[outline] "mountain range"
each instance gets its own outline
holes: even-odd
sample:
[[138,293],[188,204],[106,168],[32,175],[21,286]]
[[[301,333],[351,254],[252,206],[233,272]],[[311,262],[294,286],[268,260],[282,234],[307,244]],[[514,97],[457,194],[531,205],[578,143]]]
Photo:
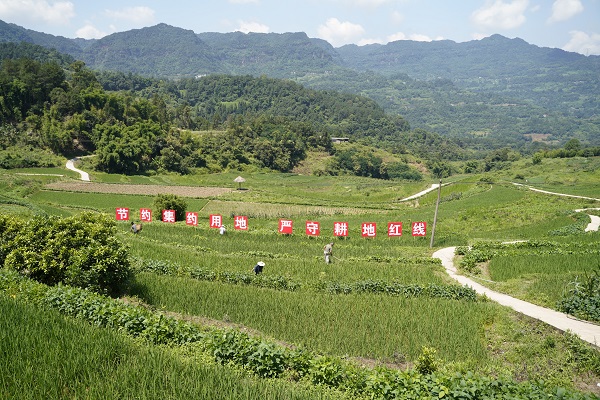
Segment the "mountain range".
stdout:
[[290,79],[312,88],[357,93],[373,98],[388,112],[404,116],[413,126],[448,135],[477,140],[484,138],[505,141],[509,144],[537,135],[548,142],[563,142],[574,137],[586,143],[600,146],[600,56],[587,56],[552,48],[541,48],[521,40],[495,35],[483,39],[460,43],[447,40],[430,42],[402,41],[361,46],[347,45],[336,48],[322,39],[310,38],[304,33],[199,33],[164,24],[112,34],[97,40],[71,39],[38,32],[12,24],[0,21],[0,42],[28,42],[55,49],[83,61],[94,70],[112,70],[160,78],[200,77],[211,74],[251,75]]

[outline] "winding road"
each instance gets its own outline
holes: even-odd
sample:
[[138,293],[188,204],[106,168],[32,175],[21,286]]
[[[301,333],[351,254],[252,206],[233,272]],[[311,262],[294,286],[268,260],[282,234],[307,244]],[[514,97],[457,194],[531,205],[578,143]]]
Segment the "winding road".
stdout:
[[[432,257],[440,259],[448,275],[463,285],[471,287],[479,294],[485,295],[489,298],[504,306],[509,307],[518,312],[546,323],[562,331],[569,331],[575,334],[585,341],[595,346],[600,346],[600,325],[598,325],[575,319],[563,313],[536,305],[492,290],[462,275],[458,274],[453,262],[455,251],[455,247],[448,247],[439,250],[433,253]],[[564,194],[546,191],[520,184],[514,183],[515,185],[526,187],[534,191],[553,195],[586,199],[600,201],[600,199],[582,196]],[[590,215],[591,221],[585,229],[586,232],[593,231],[598,231],[600,227],[600,217],[594,215]],[[584,212],[588,210],[600,210],[600,208],[575,209],[576,212]]]
[[81,180],[89,182],[90,180],[89,174],[86,172],[76,168],[73,163],[79,159],[75,158],[74,158],[69,160],[66,163],[66,168],[70,170],[74,171],[80,174]]
[[454,279],[463,285],[473,288],[478,294],[482,294],[504,306],[507,306],[518,312],[546,323],[562,331],[570,331],[578,336],[583,340],[597,347],[600,343],[600,326],[592,323],[588,323],[580,320],[574,319],[566,314],[557,311],[532,304],[492,290],[462,275],[458,274],[453,262],[455,247],[448,247],[439,250],[433,253],[432,257],[440,259],[447,273]]

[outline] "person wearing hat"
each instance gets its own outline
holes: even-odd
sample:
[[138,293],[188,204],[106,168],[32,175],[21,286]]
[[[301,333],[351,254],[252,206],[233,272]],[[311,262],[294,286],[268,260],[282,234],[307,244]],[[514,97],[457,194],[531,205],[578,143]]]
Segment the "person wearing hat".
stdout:
[[265,265],[265,263],[261,261],[259,261],[253,269],[253,270],[256,275],[261,274]]
[[332,242],[324,246],[324,255],[325,261],[328,265],[331,261],[331,260],[333,248],[334,243]]

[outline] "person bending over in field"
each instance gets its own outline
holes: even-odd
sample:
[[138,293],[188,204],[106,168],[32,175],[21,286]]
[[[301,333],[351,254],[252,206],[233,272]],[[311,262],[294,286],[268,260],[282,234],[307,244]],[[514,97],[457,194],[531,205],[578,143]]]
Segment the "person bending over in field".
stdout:
[[265,265],[265,263],[261,261],[259,261],[253,269],[254,273],[257,275],[262,273]]
[[142,228],[141,224],[134,224],[136,223],[132,221],[131,224],[131,231],[135,234],[136,234],[143,229]]
[[334,243],[332,242],[324,246],[324,250],[323,248],[325,261],[327,264],[331,263],[331,258],[334,256],[332,255],[333,247]]

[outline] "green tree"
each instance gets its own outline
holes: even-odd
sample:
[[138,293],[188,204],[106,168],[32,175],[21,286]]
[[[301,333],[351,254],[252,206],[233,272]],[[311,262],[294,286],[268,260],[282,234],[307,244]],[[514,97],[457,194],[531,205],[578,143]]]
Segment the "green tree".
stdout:
[[155,197],[153,204],[153,208],[155,215],[159,215],[162,221],[162,210],[174,210],[176,214],[176,221],[184,221],[186,216],[187,203],[184,199],[173,194],[160,194]]

